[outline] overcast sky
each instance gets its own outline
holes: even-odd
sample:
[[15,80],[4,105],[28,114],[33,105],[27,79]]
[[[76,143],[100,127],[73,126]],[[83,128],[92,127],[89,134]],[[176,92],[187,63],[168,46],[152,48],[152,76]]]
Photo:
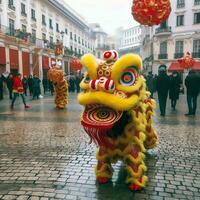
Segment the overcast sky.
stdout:
[[82,16],[84,17],[87,22],[92,23],[100,23],[100,24],[104,30],[105,31],[110,34],[113,34],[118,27],[131,27],[138,24],[133,20],[131,13],[132,0],[64,0],[65,2]]

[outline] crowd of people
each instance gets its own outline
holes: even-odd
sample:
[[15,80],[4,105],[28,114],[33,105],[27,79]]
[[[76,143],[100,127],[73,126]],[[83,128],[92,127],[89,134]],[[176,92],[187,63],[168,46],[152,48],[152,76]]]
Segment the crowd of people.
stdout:
[[[5,75],[1,74],[0,77],[0,100],[2,100],[4,96],[4,85],[6,85],[9,95],[10,100],[16,99],[16,96],[14,92],[13,93],[14,90],[16,77],[20,79],[23,86],[23,99],[25,99],[25,95],[26,96],[30,95],[34,101],[34,99],[39,99],[42,93],[41,90],[41,84],[43,87],[43,93],[44,95],[49,92],[50,92],[52,96],[54,93],[54,87],[52,82],[47,79],[49,78],[45,77],[44,77],[42,81],[35,75],[34,76],[30,75],[29,77],[25,76],[22,79],[20,74],[15,75],[15,77],[11,72],[9,75]],[[80,93],[80,87],[79,85],[82,79],[83,78],[79,75],[72,75],[72,74],[67,77],[66,78],[69,84],[69,92],[75,93],[74,92]]]
[[[179,98],[179,94],[184,92],[184,85],[185,83],[186,90],[188,110],[187,116],[193,116],[196,114],[197,104],[197,98],[200,92],[200,74],[194,71],[195,70],[190,70],[186,78],[184,84],[179,73],[175,70],[169,77],[167,74],[167,67],[164,65],[160,65],[158,75],[154,75],[150,71],[146,77],[147,88],[151,94],[150,98],[154,98],[154,93],[157,92],[158,96],[159,105],[160,111],[160,116],[165,116],[166,112],[166,108],[168,96],[171,101],[171,107],[175,111],[177,102]],[[9,95],[10,100],[12,100],[11,107],[12,108],[14,107],[14,103],[17,97],[21,95],[25,108],[29,108],[26,104],[25,97],[26,96],[30,95],[34,101],[34,99],[39,99],[41,95],[41,83],[43,87],[43,93],[45,94],[48,92],[50,92],[52,96],[54,93],[54,87],[51,81],[44,77],[42,81],[35,75],[34,76],[30,75],[29,77],[25,76],[21,79],[21,75],[13,76],[13,74],[9,74],[7,77],[1,74],[0,77],[0,100],[4,99],[3,98],[3,83],[6,83]],[[69,92],[73,93],[75,92],[80,93],[80,87],[79,85],[83,77],[78,75],[70,75],[65,79],[67,79],[69,88]],[[20,91],[16,91],[17,86],[22,89]]]
[[166,108],[168,96],[171,101],[171,108],[176,111],[176,105],[179,98],[179,94],[184,92],[184,85],[185,83],[187,100],[188,109],[188,113],[184,114],[187,116],[194,116],[196,115],[197,103],[197,98],[200,92],[200,73],[197,72],[193,70],[190,70],[184,82],[183,84],[183,82],[180,75],[177,71],[174,71],[171,75],[167,75],[167,68],[164,64],[159,67],[158,75],[153,75],[151,71],[145,78],[146,78],[147,89],[149,90],[151,94],[151,98],[153,98],[153,95],[156,91],[158,95],[159,106],[160,110],[160,114],[161,116],[165,116],[166,112]]

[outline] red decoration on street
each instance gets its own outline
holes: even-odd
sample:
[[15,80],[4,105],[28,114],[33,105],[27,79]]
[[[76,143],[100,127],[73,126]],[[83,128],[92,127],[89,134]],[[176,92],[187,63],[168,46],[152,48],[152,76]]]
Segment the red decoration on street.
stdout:
[[56,43],[55,51],[55,55],[58,56],[63,54],[63,44],[61,43],[57,44]]
[[186,54],[182,59],[178,60],[179,63],[182,68],[187,69],[192,68],[195,63],[195,60],[194,60],[189,52],[186,53]]
[[150,26],[157,25],[167,20],[170,14],[171,10],[170,0],[133,0],[132,13],[133,16],[136,21],[143,25],[148,25]]
[[74,72],[78,71],[82,69],[82,64],[80,60],[76,58],[73,58],[70,63],[70,67],[71,71],[75,71]]

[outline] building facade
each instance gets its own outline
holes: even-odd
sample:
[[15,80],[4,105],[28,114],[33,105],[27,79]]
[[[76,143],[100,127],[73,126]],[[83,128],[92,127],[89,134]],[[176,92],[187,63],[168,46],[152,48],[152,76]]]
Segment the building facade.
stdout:
[[123,55],[130,52],[140,54],[141,42],[141,28],[140,26],[136,26],[128,29],[119,28],[117,31],[116,38],[117,41],[116,42],[117,49],[120,55]]
[[[92,36],[92,32],[87,22],[72,9],[61,0],[0,0],[0,54],[4,56],[0,58],[0,65],[1,71],[13,72],[14,73],[19,72],[24,75],[35,74],[41,77],[46,76],[47,71],[55,59],[62,61],[65,72],[69,74],[70,68],[70,59],[73,55],[78,56],[88,52],[94,52],[94,44],[95,40]],[[55,44],[63,43],[64,49],[64,57],[63,55],[56,57],[54,53]]]
[[196,68],[200,70],[200,16],[200,0],[171,0],[172,11],[167,21],[155,27],[142,27],[143,37],[142,39],[143,43],[143,53],[142,57],[146,64],[148,71],[152,70],[154,74],[158,74],[158,68],[160,64],[166,64],[169,70],[175,69],[174,63],[176,63],[178,59],[182,58],[187,52],[191,53],[191,54],[196,61]]
[[108,38],[108,34],[105,32],[104,31],[100,25],[101,24],[95,23],[91,24],[90,23],[91,30],[92,28],[93,36],[95,39],[95,44],[94,48],[95,50],[94,55],[95,53],[96,58],[101,59],[102,59],[103,52],[110,49],[109,48],[109,47],[107,43]]

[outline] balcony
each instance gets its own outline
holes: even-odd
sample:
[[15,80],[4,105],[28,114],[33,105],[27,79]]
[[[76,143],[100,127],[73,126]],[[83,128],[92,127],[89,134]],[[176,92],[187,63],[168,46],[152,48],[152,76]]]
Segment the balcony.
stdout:
[[195,0],[194,3],[194,5],[200,5],[200,1],[199,0]]
[[168,54],[159,54],[158,57],[158,59],[168,59]]
[[193,52],[192,55],[193,58],[200,58],[200,52]]
[[167,27],[169,26],[165,27],[160,27],[156,28],[155,33],[156,36],[166,36],[171,35],[172,32],[171,27]]
[[184,53],[175,53],[174,56],[175,60],[177,58],[182,58],[184,55]]
[[23,12],[21,12],[21,14],[22,16],[27,17],[27,13]]
[[177,4],[177,5],[178,10],[180,8],[185,8],[185,3],[184,2],[182,3]]
[[14,11],[15,11],[15,6],[12,4],[8,4],[8,8]]

